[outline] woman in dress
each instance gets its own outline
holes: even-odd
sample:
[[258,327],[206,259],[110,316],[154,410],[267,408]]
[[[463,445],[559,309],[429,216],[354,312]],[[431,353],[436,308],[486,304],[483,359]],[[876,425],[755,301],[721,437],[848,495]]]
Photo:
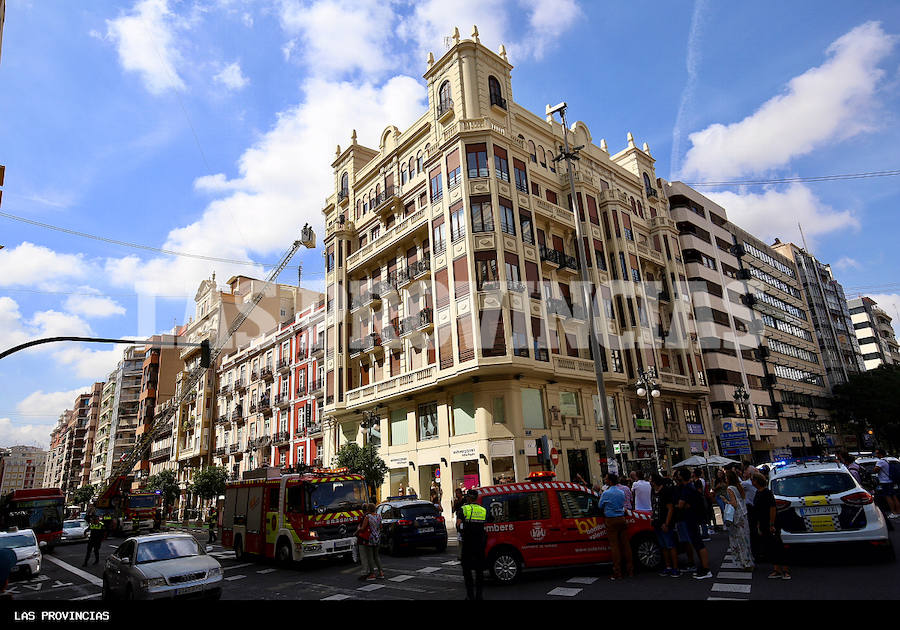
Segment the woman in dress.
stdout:
[[[359,577],[359,581],[372,580],[385,577],[380,560],[379,550],[381,529],[381,518],[375,514],[375,504],[369,503],[364,506],[364,514],[357,532],[363,574]],[[378,571],[377,576],[375,572],[376,566]]]
[[736,474],[733,469],[728,471],[726,477],[728,485],[726,493],[726,500],[734,509],[734,518],[731,524],[726,523],[728,528],[730,548],[738,565],[745,571],[751,571],[754,567],[754,561],[751,553],[749,524],[744,490]]

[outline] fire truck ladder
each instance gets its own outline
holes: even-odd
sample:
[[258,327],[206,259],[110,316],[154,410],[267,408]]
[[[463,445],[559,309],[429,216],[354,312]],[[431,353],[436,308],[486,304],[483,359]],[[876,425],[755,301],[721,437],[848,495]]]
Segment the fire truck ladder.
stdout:
[[109,477],[96,492],[95,497],[101,497],[111,482],[120,476],[128,475],[134,466],[151,447],[154,437],[170,420],[182,403],[186,401],[194,388],[205,376],[208,370],[215,365],[217,359],[230,339],[238,330],[265,295],[272,284],[301,246],[315,248],[315,234],[308,224],[302,228],[301,239],[295,240],[280,262],[270,273],[265,283],[248,304],[239,314],[230,327],[225,335],[211,351],[208,367],[197,367],[192,370],[186,382],[182,384],[181,393],[174,404],[155,420],[148,431],[144,433],[136,445],[116,463]]

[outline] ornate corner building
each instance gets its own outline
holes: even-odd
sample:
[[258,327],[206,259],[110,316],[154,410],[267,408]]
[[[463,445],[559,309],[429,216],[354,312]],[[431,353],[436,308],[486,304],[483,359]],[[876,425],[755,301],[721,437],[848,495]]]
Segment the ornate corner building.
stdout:
[[[596,146],[585,123],[573,124],[569,141],[583,146],[574,173],[579,213],[573,212],[566,167],[553,159],[563,141],[562,125],[525,110],[512,100],[511,67],[503,47],[495,54],[479,42],[476,29],[472,39],[459,40],[437,62],[430,56],[426,74],[429,110],[406,131],[387,126],[376,149],[358,144],[355,132],[347,150],[338,149],[333,163],[335,191],[326,204],[325,461],[347,442],[374,442],[390,469],[382,495],[409,484],[423,494],[435,478],[443,481],[443,500],[449,506],[451,486],[493,483],[503,477],[520,479],[540,468],[535,442],[546,434],[559,455],[559,479],[599,480],[605,449],[592,398],[597,392],[580,277],[582,263],[590,269],[614,441],[620,444],[622,463],[655,467],[654,430],[662,463],[668,466],[707,447],[715,452],[703,365],[676,227],[660,189],[649,148],[638,149],[630,133],[625,149],[611,156],[604,139]],[[652,415],[634,387],[637,376],[655,367],[662,396],[653,401]],[[575,220],[582,222],[587,261],[580,261],[575,244]]]

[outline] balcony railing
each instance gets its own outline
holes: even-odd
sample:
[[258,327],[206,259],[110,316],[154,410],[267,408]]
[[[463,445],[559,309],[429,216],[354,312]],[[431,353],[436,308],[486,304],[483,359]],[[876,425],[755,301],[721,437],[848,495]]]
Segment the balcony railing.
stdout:
[[274,443],[279,444],[284,443],[290,441],[290,431],[281,431],[276,433],[273,440]]
[[225,446],[221,446],[216,448],[215,452],[215,456],[220,457],[224,456],[226,453],[226,448]]
[[319,379],[310,383],[309,389],[309,393],[312,393],[316,391],[322,390],[324,387],[324,379]]
[[372,333],[363,338],[363,352],[371,352],[380,350],[382,347],[382,343],[381,336],[377,333]]
[[283,372],[289,370],[291,365],[290,359],[283,358],[279,362],[277,368],[279,372]]
[[311,436],[322,432],[322,423],[313,423],[307,426],[307,436]]
[[443,118],[445,114],[446,114],[453,110],[453,99],[444,99],[438,103],[437,112],[438,118]]
[[231,389],[231,385],[229,384],[225,384],[221,386],[219,391],[220,395],[226,395],[230,393]]
[[259,401],[259,405],[258,409],[259,413],[266,415],[271,413],[272,409],[269,398],[263,398]]
[[242,379],[239,380],[234,383],[234,390],[237,392],[241,392],[245,391],[247,387],[247,382]]
[[380,286],[364,292],[358,296],[353,296],[351,299],[351,310],[355,310],[371,304],[380,303],[381,299],[380,290],[379,292]]
[[567,255],[563,252],[558,250],[548,248],[545,246],[540,246],[540,257],[541,261],[545,261],[555,265],[561,268],[566,268],[578,271],[579,267],[577,260],[573,257]]
[[286,406],[290,404],[290,398],[289,394],[279,394],[274,397],[274,405],[277,407],[281,407]]
[[376,196],[371,209],[376,211],[389,210],[393,204],[387,203],[396,198],[396,195],[394,186],[388,186],[383,192]]
[[274,377],[272,367],[268,365],[260,369],[260,375],[263,380],[273,380]]
[[428,274],[431,270],[430,258],[423,258],[422,260],[412,263],[405,269],[394,272],[389,278],[389,282],[395,287],[399,288],[415,280]]
[[399,318],[394,318],[382,331],[381,336],[382,344],[389,347],[393,347],[399,345],[401,338]]
[[243,416],[243,410],[241,406],[237,406],[231,413],[230,418],[233,421],[238,421],[242,420]]
[[401,323],[401,327],[400,331],[403,336],[411,334],[415,332],[421,331],[433,325],[433,309],[427,308],[421,311],[417,314],[403,319]]
[[226,414],[222,414],[217,418],[216,423],[217,424],[224,424],[229,422],[229,418]]
[[318,355],[324,353],[324,343],[317,343],[311,347],[310,352],[311,355]]
[[552,298],[547,300],[547,305],[548,313],[560,315],[561,317],[578,319],[583,320],[586,318],[585,309],[579,304],[569,304],[565,299]]
[[340,189],[338,192],[337,199],[338,203],[340,203],[349,197],[349,190],[347,189]]
[[232,454],[236,453],[240,451],[240,444],[238,443],[234,443],[229,446],[228,453]]
[[152,452],[149,459],[152,460],[157,460],[169,457],[171,453],[171,447],[166,447]]

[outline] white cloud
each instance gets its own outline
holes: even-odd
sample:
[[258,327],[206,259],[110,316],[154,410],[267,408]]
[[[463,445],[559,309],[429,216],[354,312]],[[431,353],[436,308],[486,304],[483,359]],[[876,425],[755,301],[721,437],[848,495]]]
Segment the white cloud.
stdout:
[[23,343],[29,339],[30,335],[26,332],[22,326],[22,317],[17,303],[9,297],[0,296],[0,349],[6,349]]
[[61,363],[71,367],[77,377],[98,380],[104,380],[116,367],[123,355],[123,346],[116,346],[109,350],[95,350],[83,344],[67,344],[54,352],[54,358]]
[[[65,305],[65,309],[71,313],[87,317],[102,318],[114,315],[124,315],[127,310],[109,297],[88,295],[72,295],[67,298]],[[99,292],[88,287],[80,287],[79,290],[83,292]]]
[[250,81],[243,75],[239,62],[234,62],[224,67],[221,72],[215,75],[214,79],[224,85],[229,89],[234,90],[239,90],[247,86]]
[[48,248],[24,242],[14,248],[0,250],[0,286],[41,286],[50,281],[84,278],[90,273],[91,266],[81,254],[76,255],[60,254]]
[[44,424],[38,424],[14,422],[9,418],[4,417],[0,419],[0,446],[32,445],[36,445],[44,449],[49,449],[49,436],[56,423]]
[[783,190],[768,188],[761,193],[749,192],[742,188],[738,193],[727,191],[703,193],[727,210],[729,220],[763,240],[771,242],[776,237],[784,241],[801,242],[798,226],[799,221],[808,240],[812,242],[816,236],[839,230],[859,229],[860,223],[849,210],[835,210],[825,204],[807,187],[801,184],[794,184]]
[[40,338],[62,336],[89,336],[93,334],[89,324],[76,315],[50,310],[36,312],[28,324],[37,331],[36,336]]
[[120,62],[125,70],[139,73],[147,90],[157,95],[172,89],[183,89],[185,85],[175,68],[181,58],[175,44],[173,13],[169,9],[168,0],[141,0],[133,6],[131,12],[112,20],[107,20],[107,38],[116,43]]
[[829,143],[839,141],[874,128],[872,113],[876,105],[874,96],[884,73],[878,66],[891,51],[897,38],[885,33],[878,22],[868,22],[855,28],[832,43],[827,50],[829,57],[825,63],[791,79],[785,92],[764,103],[756,112],[739,122],[726,125],[717,123],[689,136],[693,146],[687,153],[681,172],[682,178],[699,177],[707,180],[734,177],[785,166],[795,157],[805,155]]
[[581,9],[575,0],[556,0],[550,3],[543,0],[520,0],[520,4],[524,5],[530,10],[529,23],[531,30],[525,37],[525,39],[513,44],[512,54],[516,54],[519,50],[528,51],[532,57],[538,60],[542,59],[544,55],[582,15]]
[[858,269],[862,269],[863,265],[856,260],[848,256],[844,256],[839,259],[835,264],[834,262],[834,267],[840,270]]
[[41,390],[36,391],[29,395],[17,404],[16,408],[19,413],[29,416],[46,416],[56,418],[67,409],[72,409],[74,401],[78,395],[90,392],[91,385],[83,386],[69,391],[51,392],[46,393]]

